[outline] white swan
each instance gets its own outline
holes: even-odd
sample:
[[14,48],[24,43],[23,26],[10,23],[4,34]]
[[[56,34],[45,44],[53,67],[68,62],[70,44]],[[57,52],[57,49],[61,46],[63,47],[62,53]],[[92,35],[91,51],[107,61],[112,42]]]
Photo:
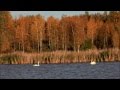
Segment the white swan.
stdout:
[[91,61],[90,65],[91,64],[92,65],[96,65],[96,62],[95,61]]
[[40,66],[40,64],[38,60],[38,64],[34,64],[33,66]]

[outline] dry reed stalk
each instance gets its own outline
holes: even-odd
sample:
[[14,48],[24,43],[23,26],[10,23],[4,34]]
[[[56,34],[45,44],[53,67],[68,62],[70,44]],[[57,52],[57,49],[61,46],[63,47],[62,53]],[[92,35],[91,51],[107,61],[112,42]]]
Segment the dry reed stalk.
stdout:
[[0,54],[0,64],[11,64],[9,63],[14,64],[30,64],[37,63],[39,61],[41,63],[47,63],[45,64],[54,63],[73,63],[86,62],[95,61],[100,62],[107,61],[105,62],[112,61],[120,61],[120,51],[119,49],[111,48],[113,49],[109,49],[97,50],[98,49],[90,50],[76,52],[64,51],[47,52],[40,52],[39,54],[37,53],[23,53],[19,52],[11,53],[4,54]]

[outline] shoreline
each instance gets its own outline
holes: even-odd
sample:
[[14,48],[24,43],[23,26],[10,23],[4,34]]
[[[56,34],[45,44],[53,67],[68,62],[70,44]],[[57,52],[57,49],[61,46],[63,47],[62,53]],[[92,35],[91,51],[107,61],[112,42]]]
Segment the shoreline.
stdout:
[[[39,64],[42,65],[59,65],[64,64],[68,65],[73,64],[90,64],[90,62],[82,62],[80,63],[51,63],[47,64],[43,63],[45,64]],[[120,63],[120,61],[108,61],[106,62],[97,62],[97,64],[96,65],[100,63]],[[32,64],[0,64],[1,65],[34,65]]]
[[18,52],[6,54],[0,54],[0,64],[37,64],[39,60],[40,65],[41,64],[58,64],[69,63],[67,64],[72,63],[88,63],[92,61],[99,62],[120,62],[120,50],[118,49],[111,49],[107,50],[89,50],[77,52],[71,51],[65,51],[67,52],[63,51],[49,52],[33,53],[24,53]]

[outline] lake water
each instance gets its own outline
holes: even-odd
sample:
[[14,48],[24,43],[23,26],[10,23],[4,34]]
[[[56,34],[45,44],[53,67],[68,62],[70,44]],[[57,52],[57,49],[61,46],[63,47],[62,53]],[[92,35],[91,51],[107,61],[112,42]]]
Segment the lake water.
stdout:
[[56,64],[42,65],[39,67],[34,67],[31,65],[0,65],[0,79],[120,79],[120,62],[111,62],[107,63],[98,63],[95,65],[93,65],[93,66],[88,63],[74,64]]

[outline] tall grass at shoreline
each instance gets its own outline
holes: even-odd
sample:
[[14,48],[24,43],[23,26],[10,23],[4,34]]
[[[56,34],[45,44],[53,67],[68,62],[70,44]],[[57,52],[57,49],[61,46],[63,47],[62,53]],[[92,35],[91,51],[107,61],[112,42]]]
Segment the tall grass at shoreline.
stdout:
[[33,53],[24,53],[18,52],[5,54],[1,54],[0,57],[0,64],[34,64],[38,62],[39,60],[40,64],[43,64],[58,63],[74,63],[89,62],[93,61],[100,62],[110,62],[114,61],[112,62],[120,61],[120,50],[118,49],[109,49],[99,50],[95,49],[93,50],[89,50],[76,52],[70,51],[61,51],[49,52]]

